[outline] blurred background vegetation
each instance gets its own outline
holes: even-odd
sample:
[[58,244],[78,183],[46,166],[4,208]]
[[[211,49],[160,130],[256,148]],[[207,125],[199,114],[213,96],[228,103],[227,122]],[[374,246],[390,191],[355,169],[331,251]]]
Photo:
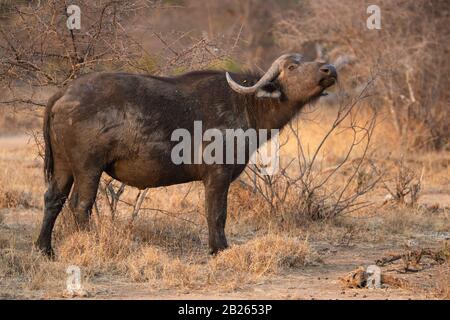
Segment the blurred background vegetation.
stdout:
[[[374,91],[371,104],[388,115],[404,150],[448,150],[450,133],[449,78],[450,3],[445,0],[428,1],[382,0],[377,2],[381,9],[381,30],[369,30],[366,26],[368,1],[290,0],[229,0],[221,1],[175,0],[150,1],[144,0],[108,1],[0,0],[0,101],[4,107],[38,109],[35,123],[39,123],[39,108],[56,88],[63,86],[81,74],[94,71],[124,71],[171,75],[199,69],[221,69],[235,71],[247,69],[262,71],[280,54],[291,51],[301,52],[309,59],[322,59],[338,64],[341,89],[350,96],[355,95],[368,77],[375,73],[382,76]],[[66,6],[76,3],[81,9],[81,30],[70,31],[66,26]],[[3,128],[17,126],[15,122],[0,120]],[[2,106],[1,118],[12,117]],[[333,94],[326,100],[332,106],[337,98]]]

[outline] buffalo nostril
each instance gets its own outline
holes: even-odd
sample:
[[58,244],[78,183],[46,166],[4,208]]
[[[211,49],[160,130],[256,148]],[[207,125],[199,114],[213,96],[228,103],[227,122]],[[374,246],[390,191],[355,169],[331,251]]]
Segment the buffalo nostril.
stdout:
[[320,70],[320,73],[328,77],[333,77],[337,79],[337,72],[335,66],[331,64],[325,64],[327,65],[322,65],[319,70]]
[[321,72],[327,75],[329,75],[331,72],[330,68],[326,66],[322,67],[320,69]]

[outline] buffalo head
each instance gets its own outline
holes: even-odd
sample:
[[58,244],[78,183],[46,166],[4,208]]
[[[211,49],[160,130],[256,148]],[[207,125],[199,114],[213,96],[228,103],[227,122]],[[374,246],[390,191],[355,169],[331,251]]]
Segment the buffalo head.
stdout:
[[284,54],[274,61],[266,73],[261,77],[257,83],[250,87],[243,86],[234,81],[227,72],[226,76],[228,83],[233,90],[241,94],[256,94],[257,97],[283,98],[295,102],[305,102],[324,94],[324,90],[334,84],[337,79],[337,75],[336,68],[331,64],[327,64],[323,62],[306,62],[302,55],[293,53],[291,54]]

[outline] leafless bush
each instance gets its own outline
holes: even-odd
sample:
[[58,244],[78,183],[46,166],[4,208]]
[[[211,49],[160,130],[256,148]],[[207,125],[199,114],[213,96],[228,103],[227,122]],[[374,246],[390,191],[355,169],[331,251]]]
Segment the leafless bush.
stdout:
[[[99,188],[99,192],[102,193],[107,202],[110,215],[112,220],[114,220],[117,212],[117,207],[119,203],[120,198],[125,190],[125,184],[121,182],[117,189],[114,186],[114,181],[112,178],[105,181],[101,181]],[[95,203],[95,208],[98,214],[99,212],[97,204]]]
[[29,208],[34,206],[33,198],[31,193],[29,192],[13,189],[6,189],[2,186],[0,186],[0,208],[13,208],[18,207]]
[[229,61],[228,51],[221,48],[222,43],[203,37],[198,38],[186,33],[182,34],[174,41],[170,41],[160,34],[150,29],[148,33],[162,43],[162,50],[149,52],[140,40],[135,38],[133,26],[136,21],[144,20],[149,11],[164,6],[162,2],[139,0],[116,1],[112,0],[86,1],[78,1],[77,5],[82,9],[82,30],[69,30],[66,25],[67,16],[66,9],[68,4],[64,1],[51,0],[30,5],[20,4],[10,6],[6,21],[0,27],[0,85],[6,89],[5,94],[0,99],[0,103],[16,105],[44,106],[47,92],[63,86],[83,74],[94,71],[128,71],[158,74],[168,74],[214,66],[223,67],[223,61]]
[[445,52],[449,50],[449,29],[445,27],[449,22],[449,7],[447,1],[435,1],[431,3],[424,0],[412,2],[404,0],[396,1],[378,1],[377,5],[381,8],[382,30],[369,30],[366,26],[366,9],[368,5],[365,1],[332,1],[308,1],[302,10],[293,11],[282,16],[276,28],[276,36],[281,46],[297,50],[309,43],[315,44],[318,49],[318,57],[333,60],[341,69],[340,75],[349,78],[347,90],[351,92],[362,85],[358,78],[350,76],[354,74],[365,75],[370,74],[370,66],[378,63],[383,70],[383,80],[377,84],[378,97],[376,101],[380,108],[385,107],[395,127],[400,141],[405,150],[413,148],[425,148],[444,149],[449,147],[450,128],[448,124],[449,111],[448,104],[449,95],[448,91],[449,79],[445,76],[450,71]]
[[[289,127],[292,136],[296,143],[296,157],[286,164],[280,166],[279,172],[274,175],[262,175],[257,165],[246,171],[247,175],[253,183],[253,187],[257,194],[269,205],[271,214],[277,216],[283,221],[300,222],[304,219],[320,220],[333,218],[345,212],[351,212],[366,207],[369,203],[365,201],[359,201],[361,197],[374,188],[381,176],[371,169],[367,159],[372,136],[376,122],[376,113],[363,125],[359,124],[357,120],[360,110],[364,104],[363,100],[370,96],[370,91],[376,78],[374,75],[367,83],[358,96],[350,98],[342,98],[335,119],[316,147],[312,150],[304,144],[299,136],[298,122]],[[345,153],[336,165],[324,169],[320,155],[324,146],[328,142],[331,134],[351,132],[352,140]],[[352,158],[358,147],[361,153],[360,157]],[[281,148],[287,142],[282,142]]]
[[390,201],[394,201],[400,204],[412,207],[417,207],[423,185],[424,167],[420,174],[415,170],[405,164],[404,158],[403,157],[395,164],[397,172],[393,180],[393,183],[388,183],[391,181],[382,181],[384,188],[388,193],[384,202]]

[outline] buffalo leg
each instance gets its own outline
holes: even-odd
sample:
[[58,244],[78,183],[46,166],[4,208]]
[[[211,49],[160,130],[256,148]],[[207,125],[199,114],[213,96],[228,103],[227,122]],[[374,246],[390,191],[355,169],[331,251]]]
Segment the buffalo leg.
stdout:
[[49,183],[48,188],[44,196],[44,214],[40,233],[38,238],[35,243],[36,247],[48,256],[53,256],[53,252],[51,244],[52,232],[55,222],[70,192],[73,181],[73,177],[71,172],[55,168],[54,175]]
[[205,204],[206,214],[209,232],[209,246],[211,254],[215,254],[219,251],[228,247],[225,232],[225,227],[227,211],[227,197],[230,181],[214,181],[211,179],[205,183]]
[[76,222],[77,226],[80,230],[84,230],[88,229],[90,216],[92,207],[95,201],[96,196],[100,178],[101,172],[92,173],[92,172],[87,171],[75,176],[75,180],[73,190],[69,200],[69,205],[71,210],[74,215]]

